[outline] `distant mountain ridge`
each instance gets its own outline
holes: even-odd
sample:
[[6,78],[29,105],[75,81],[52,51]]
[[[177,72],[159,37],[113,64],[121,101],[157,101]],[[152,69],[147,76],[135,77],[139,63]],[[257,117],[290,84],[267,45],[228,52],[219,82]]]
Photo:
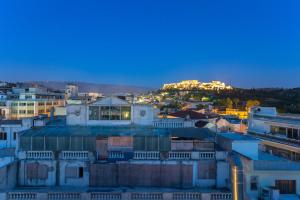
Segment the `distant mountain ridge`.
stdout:
[[55,90],[64,90],[67,84],[74,84],[78,86],[79,92],[97,92],[101,93],[105,95],[110,95],[122,93],[130,93],[137,94],[144,93],[150,91],[155,90],[155,88],[143,87],[139,86],[125,85],[103,84],[94,83],[80,82],[76,82],[68,81],[64,82],[58,81],[29,81],[25,83],[31,84],[35,84],[39,86]]

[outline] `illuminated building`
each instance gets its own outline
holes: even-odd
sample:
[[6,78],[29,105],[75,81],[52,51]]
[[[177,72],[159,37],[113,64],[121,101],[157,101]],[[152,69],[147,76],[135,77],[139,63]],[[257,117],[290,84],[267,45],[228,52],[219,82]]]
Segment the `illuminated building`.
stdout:
[[229,86],[222,82],[218,81],[213,81],[209,83],[200,82],[197,80],[185,80],[178,83],[176,83],[164,84],[162,89],[165,90],[175,89],[182,90],[191,90],[195,89],[210,90],[231,90],[232,88],[233,87]]
[[26,117],[30,117],[37,116],[41,114],[47,114],[49,117],[53,108],[60,106],[64,106],[65,102],[64,99],[64,95],[61,93],[56,93],[44,91],[43,89],[37,88],[13,88],[12,93],[8,94],[8,99],[6,102],[6,106],[9,110],[9,113],[5,115],[10,119],[17,119]]

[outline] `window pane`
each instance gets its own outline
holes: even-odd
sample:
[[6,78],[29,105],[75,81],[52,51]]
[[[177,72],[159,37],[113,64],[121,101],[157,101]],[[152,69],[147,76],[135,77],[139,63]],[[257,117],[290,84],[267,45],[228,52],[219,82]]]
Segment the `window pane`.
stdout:
[[122,112],[121,119],[124,120],[130,120],[131,118],[131,107],[129,106],[124,107],[126,106],[122,107],[121,108],[121,114]]
[[89,109],[89,120],[99,120],[99,107],[97,106],[90,106]]
[[120,120],[121,113],[120,108],[119,106],[112,106],[111,109],[111,118],[109,119],[114,120]]
[[109,120],[110,118],[109,119],[110,111],[110,107],[108,106],[101,106],[100,109],[100,119],[103,120]]

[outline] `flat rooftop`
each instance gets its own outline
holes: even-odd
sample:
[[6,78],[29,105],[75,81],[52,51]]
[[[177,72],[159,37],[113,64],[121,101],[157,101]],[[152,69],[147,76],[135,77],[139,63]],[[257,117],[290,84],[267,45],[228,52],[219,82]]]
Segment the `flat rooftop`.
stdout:
[[300,117],[285,116],[281,115],[275,116],[268,116],[258,115],[254,115],[254,119],[256,119],[266,121],[278,123],[290,124],[291,125],[296,125],[300,126]]
[[169,136],[181,138],[207,139],[214,139],[214,133],[207,128],[171,128],[173,129],[156,128],[148,126],[56,126],[50,125],[52,126],[36,127],[31,128],[33,129],[26,130],[20,133],[21,138],[22,137],[55,136],[59,137],[70,136],[81,136],[85,137],[92,136],[90,137],[101,136]]
[[217,135],[227,139],[234,141],[259,141],[259,140],[253,137],[248,135],[244,135],[239,133],[227,132],[229,133],[220,133]]

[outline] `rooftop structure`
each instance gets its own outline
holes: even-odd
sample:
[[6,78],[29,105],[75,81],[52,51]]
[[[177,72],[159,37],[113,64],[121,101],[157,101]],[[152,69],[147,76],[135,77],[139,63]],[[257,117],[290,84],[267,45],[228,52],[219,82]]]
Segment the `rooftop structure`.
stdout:
[[88,104],[67,105],[67,125],[100,125],[105,126],[114,125],[131,125],[129,124],[138,125],[153,125],[154,118],[156,119],[158,112],[152,105],[134,104],[116,97],[107,97]]

